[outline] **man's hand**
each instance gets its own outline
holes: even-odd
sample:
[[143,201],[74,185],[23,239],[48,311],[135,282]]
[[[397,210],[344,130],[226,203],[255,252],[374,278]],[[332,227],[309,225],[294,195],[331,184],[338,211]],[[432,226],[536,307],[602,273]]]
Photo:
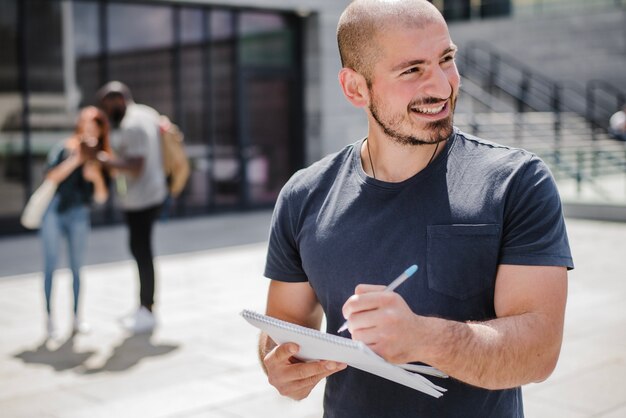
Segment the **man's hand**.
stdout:
[[[346,368],[345,364],[332,361],[321,361],[303,362],[295,358],[300,348],[294,343],[288,343],[277,345],[267,334],[262,332],[259,339],[259,356],[262,361],[269,383],[277,389],[281,395],[297,400],[305,399],[312,390],[322,379]],[[266,311],[267,315],[319,331],[323,317],[323,312],[313,289],[308,282],[289,283],[272,280],[268,292],[268,305]]]
[[145,157],[125,157],[127,158],[111,157],[108,153],[101,151],[96,154],[96,159],[101,165],[110,170],[118,170],[137,177],[143,170],[145,161]]
[[500,265],[497,272],[494,299],[496,318],[478,322],[472,321],[462,322],[414,314],[399,294],[392,292],[383,292],[383,286],[359,285],[343,307],[343,314],[348,320],[353,339],[363,341],[374,351],[391,363],[403,363],[420,361],[433,366],[459,380],[475,386],[493,390],[510,388],[546,379],[554,369],[559,355],[563,332],[563,323],[567,291],[567,271],[565,267],[545,266]]
[[286,343],[275,347],[264,357],[263,362],[267,372],[269,383],[277,389],[281,395],[289,397],[296,400],[301,400],[307,397],[315,386],[323,379],[330,375],[346,368],[345,364],[329,361],[302,362],[294,357],[297,353],[299,349],[297,344],[291,343]]
[[355,290],[355,294],[347,300],[342,309],[344,317],[348,319],[349,329],[354,340],[362,341],[378,354],[391,363],[405,363],[418,360],[412,357],[414,353],[414,340],[419,331],[420,317],[414,314],[401,296],[394,292],[384,292],[385,286],[359,284]]

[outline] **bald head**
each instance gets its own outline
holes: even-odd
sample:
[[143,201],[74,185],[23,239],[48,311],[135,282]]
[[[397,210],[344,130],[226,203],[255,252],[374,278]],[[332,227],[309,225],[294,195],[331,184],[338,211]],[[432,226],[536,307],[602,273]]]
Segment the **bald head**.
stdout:
[[340,17],[337,32],[338,46],[343,67],[350,68],[361,74],[370,82],[373,66],[384,50],[384,46],[377,43],[376,35],[391,27],[422,28],[430,23],[439,22],[445,22],[440,12],[428,0],[354,0],[344,11]]

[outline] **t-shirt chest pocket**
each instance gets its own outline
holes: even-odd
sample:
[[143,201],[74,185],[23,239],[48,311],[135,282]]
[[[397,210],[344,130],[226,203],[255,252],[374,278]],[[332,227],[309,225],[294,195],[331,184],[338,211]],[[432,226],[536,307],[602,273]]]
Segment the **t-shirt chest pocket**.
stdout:
[[427,230],[427,264],[428,284],[430,289],[436,292],[462,300],[468,299],[481,293],[494,285],[499,253],[500,224],[455,224],[453,225],[428,225]]

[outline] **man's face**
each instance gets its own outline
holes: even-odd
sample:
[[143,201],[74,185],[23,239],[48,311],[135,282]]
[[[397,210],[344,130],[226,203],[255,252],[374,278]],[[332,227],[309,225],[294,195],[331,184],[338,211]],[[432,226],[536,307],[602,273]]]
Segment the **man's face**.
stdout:
[[115,95],[111,96],[108,96],[103,99],[101,103],[103,111],[106,113],[113,127],[118,127],[124,116],[126,111],[126,104],[125,100],[122,96]]
[[456,48],[450,39],[446,25],[442,23],[431,23],[421,28],[391,28],[377,35],[376,41],[384,50],[381,59],[374,64],[369,91],[370,98],[369,102],[370,124],[375,124],[379,131],[398,143],[415,145],[436,143],[446,140],[452,133],[453,113],[460,83],[460,77],[454,61]]

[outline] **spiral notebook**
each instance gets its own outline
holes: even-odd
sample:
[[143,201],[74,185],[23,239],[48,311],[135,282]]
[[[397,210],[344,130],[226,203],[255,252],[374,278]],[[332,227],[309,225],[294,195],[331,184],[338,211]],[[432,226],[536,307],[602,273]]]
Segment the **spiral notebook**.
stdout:
[[300,347],[297,357],[303,361],[318,360],[330,360],[348,364],[350,366],[420,391],[437,398],[441,397],[446,389],[434,384],[419,373],[445,378],[448,376],[433,367],[409,364],[399,365],[389,363],[370,349],[362,342],[322,332],[284,321],[249,310],[244,310],[240,313],[249,323],[265,332],[278,344],[289,342],[297,343]]

